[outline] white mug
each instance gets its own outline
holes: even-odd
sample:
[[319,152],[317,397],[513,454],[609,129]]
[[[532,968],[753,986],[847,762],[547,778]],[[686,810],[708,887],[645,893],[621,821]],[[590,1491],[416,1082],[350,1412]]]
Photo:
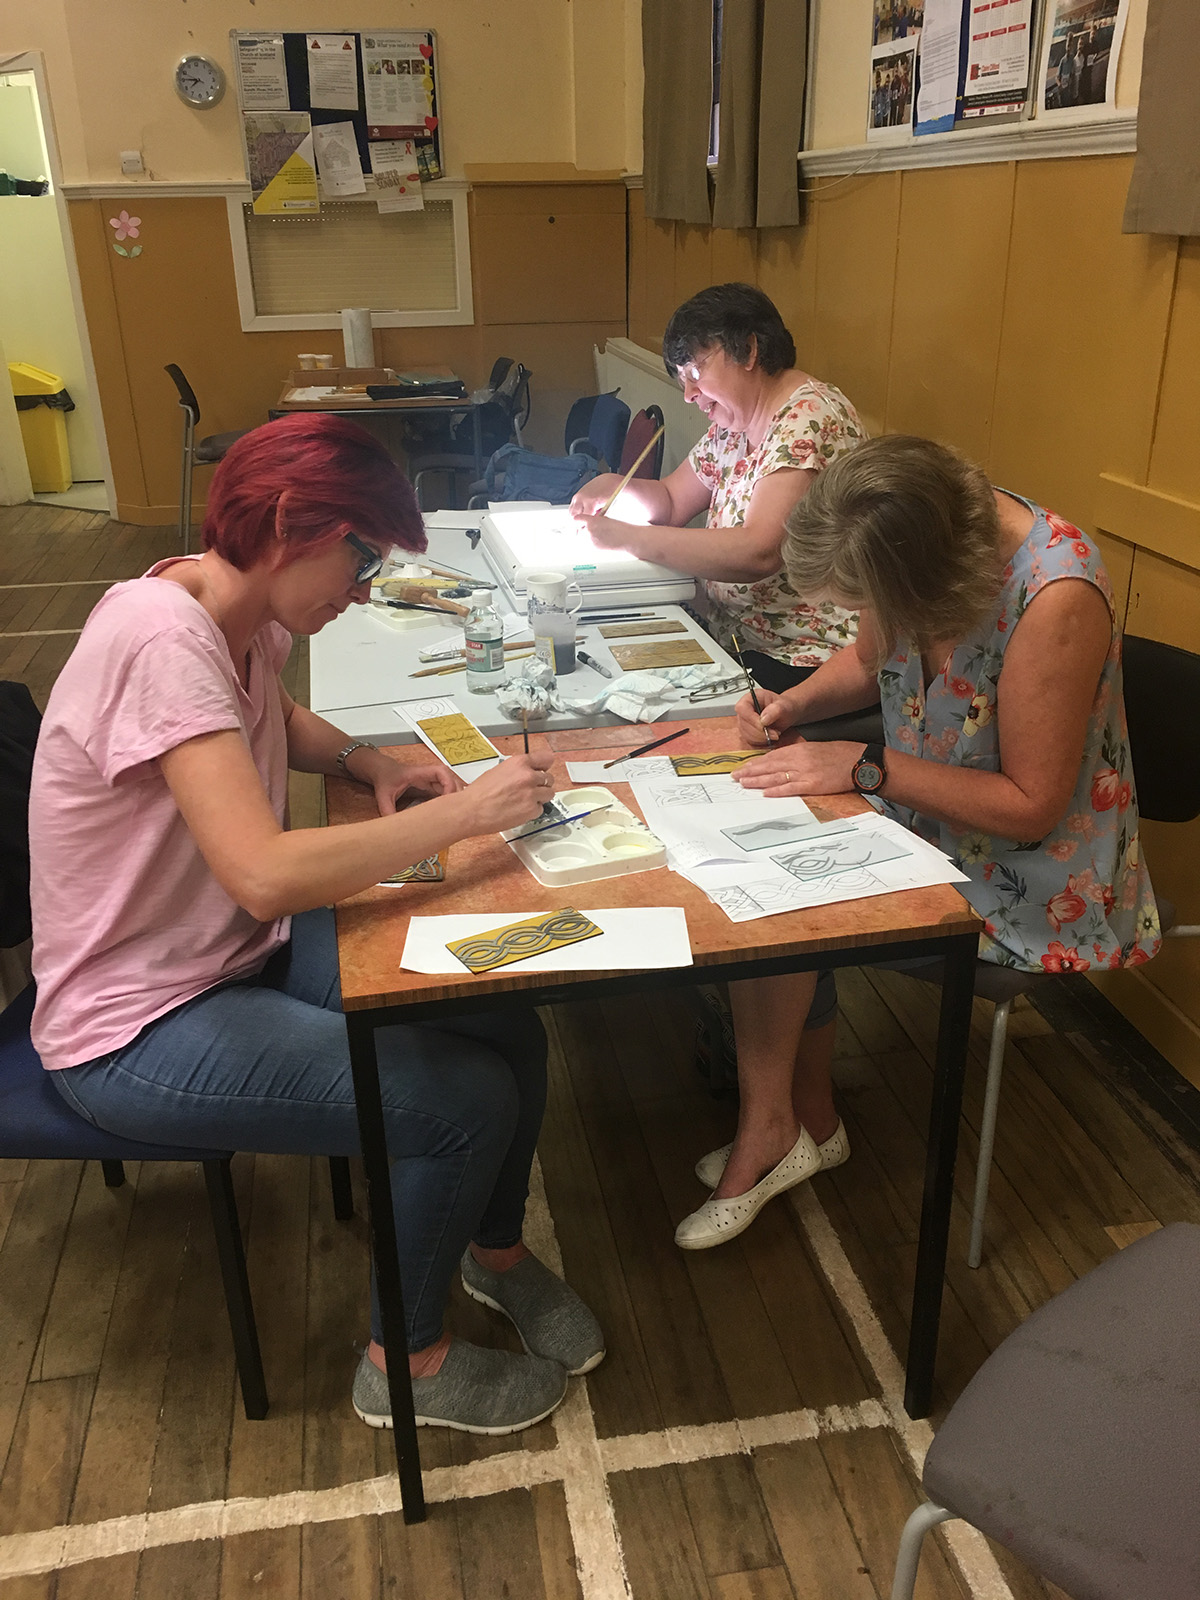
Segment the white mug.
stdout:
[[[581,608],[582,596],[579,584],[560,572],[542,571],[526,571],[525,578],[527,593],[527,615],[531,617],[542,611],[559,611],[575,616]],[[574,603],[569,603],[568,590],[574,590]]]
[[304,353],[298,355],[297,359],[301,370],[314,370],[317,365],[317,356],[312,353]]

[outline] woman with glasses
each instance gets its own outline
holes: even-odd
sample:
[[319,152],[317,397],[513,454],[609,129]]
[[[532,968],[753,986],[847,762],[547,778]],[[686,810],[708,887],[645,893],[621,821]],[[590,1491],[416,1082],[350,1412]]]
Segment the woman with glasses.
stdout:
[[[76,1111],[100,1127],[144,1142],[265,1152],[349,1155],[358,1151],[357,1126],[330,905],[470,836],[512,827],[537,815],[551,787],[549,755],[514,756],[466,787],[442,764],[401,765],[295,703],[279,679],[295,634],[311,635],[368,594],[390,548],[426,548],[414,491],[379,442],[346,418],[313,414],[289,416],[243,436],[212,478],[201,556],[162,560],[140,579],[113,586],[96,606],[50,697],[36,754],[30,809],[36,1003],[32,1037],[57,1088]],[[532,1009],[379,1030],[378,1050],[418,1422],[491,1433],[510,1432],[543,1418],[564,1396],[567,1373],[586,1371],[603,1357],[603,1336],[588,1310],[521,1242],[528,1177],[545,1101],[545,1038]],[[374,790],[378,817],[343,827],[287,830],[288,770],[344,775]],[[456,1269],[468,1290],[515,1321],[528,1354],[481,1348],[443,1333],[442,1311]],[[371,1342],[353,1383],[353,1406],[371,1426],[391,1426],[380,1325],[373,1296]]]
[[[633,479],[605,516],[600,510],[621,480],[614,475],[597,476],[576,495],[571,506],[596,543],[701,578],[702,606],[712,634],[727,648],[735,632],[755,679],[776,692],[792,687],[855,637],[855,614],[819,596],[805,597],[790,585],[781,556],[785,519],[827,465],[865,436],[858,415],[844,395],[797,368],[795,344],[771,299],[751,285],[732,283],[707,288],[676,309],[663,340],[664,364],[711,426],[685,461],[663,480]],[[701,512],[707,522],[703,530],[686,527]]]

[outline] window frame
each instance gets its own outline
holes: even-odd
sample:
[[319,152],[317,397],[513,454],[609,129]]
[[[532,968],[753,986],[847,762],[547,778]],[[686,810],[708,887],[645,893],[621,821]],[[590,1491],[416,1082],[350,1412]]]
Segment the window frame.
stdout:
[[[372,310],[372,322],[375,327],[444,326],[469,325],[474,322],[468,203],[470,184],[460,179],[441,179],[423,186],[428,200],[450,200],[452,205],[455,264],[455,306],[448,308],[401,311]],[[244,332],[341,329],[340,312],[259,314],[255,299],[244,208],[250,197],[249,187],[242,185],[225,197],[241,328]],[[368,189],[364,195],[337,197],[337,203],[375,203],[374,185],[368,177]]]

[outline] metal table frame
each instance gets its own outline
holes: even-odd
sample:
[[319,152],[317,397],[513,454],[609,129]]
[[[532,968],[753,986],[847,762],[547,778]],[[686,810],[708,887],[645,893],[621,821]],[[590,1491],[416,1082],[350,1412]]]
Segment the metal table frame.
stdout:
[[939,937],[926,937],[793,955],[726,962],[593,979],[583,974],[536,988],[348,1011],[345,1016],[370,1208],[371,1231],[385,1350],[402,1354],[388,1361],[388,1382],[404,1520],[419,1523],[426,1515],[407,1350],[405,1318],[374,1031],[381,1026],[514,1005],[548,1005],[582,998],[593,999],[708,981],[731,981],[825,968],[870,964],[871,960],[945,959],[906,1370],[904,1406],[913,1419],[928,1416],[931,1405],[978,941],[976,932]]

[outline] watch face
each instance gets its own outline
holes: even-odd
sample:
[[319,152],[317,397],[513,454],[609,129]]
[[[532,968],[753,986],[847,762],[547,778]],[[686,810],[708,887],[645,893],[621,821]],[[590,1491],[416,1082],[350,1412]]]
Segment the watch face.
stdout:
[[863,792],[871,793],[880,788],[884,780],[884,773],[879,766],[869,760],[862,760],[856,767],[853,774],[856,785]]
[[176,90],[185,103],[197,108],[208,108],[216,105],[223,96],[225,88],[225,74],[217,63],[201,55],[189,55],[182,59],[175,70],[174,79]]

